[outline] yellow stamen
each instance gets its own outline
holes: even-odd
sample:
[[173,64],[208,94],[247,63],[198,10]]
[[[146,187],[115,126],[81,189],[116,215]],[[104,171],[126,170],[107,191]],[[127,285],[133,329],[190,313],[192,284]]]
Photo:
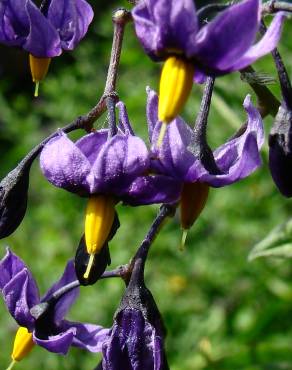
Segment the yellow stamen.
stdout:
[[39,89],[39,81],[35,81],[35,86],[34,97],[38,97]]
[[51,60],[51,58],[42,58],[36,57],[31,54],[29,54],[29,60],[31,73],[33,82],[36,83],[34,96],[36,97],[38,96],[39,82],[43,80],[46,76]]
[[84,277],[89,276],[93,263],[93,256],[99,252],[103,246],[107,239],[111,229],[114,220],[115,212],[115,203],[113,198],[109,196],[103,195],[98,195],[90,197],[87,205],[85,219],[85,238],[87,253],[91,255],[89,261]]
[[83,279],[88,279],[89,277],[90,272],[93,264],[94,262],[94,256],[95,256],[94,254],[90,254],[90,255],[87,267],[85,272],[83,276],[85,278]]
[[185,245],[188,232],[188,230],[184,230],[183,228],[182,233],[182,235],[180,247],[179,246],[180,251],[184,251],[185,249]]
[[172,56],[167,59],[163,67],[161,75],[160,84],[158,115],[160,122],[169,123],[180,113],[190,93],[193,84],[194,68],[193,63],[179,56]]
[[163,122],[161,126],[160,132],[159,135],[157,142],[157,145],[156,143],[158,150],[161,147],[163,140],[164,137],[166,132],[167,127],[167,123]]
[[12,369],[16,363],[15,359],[14,361],[13,359],[12,361],[9,365],[6,370],[12,370]]
[[181,211],[180,215],[181,221],[181,225],[183,230],[188,230],[194,223],[204,208],[206,204],[209,192],[209,188],[208,184],[199,182],[193,183],[184,183],[183,188],[181,195],[180,204],[180,209]]
[[12,354],[11,353],[12,363],[10,364],[11,368],[13,366],[15,362],[21,361],[25,356],[29,354],[35,344],[34,343],[32,339],[32,333],[28,332],[27,328],[23,327],[19,327],[19,328],[15,336]]

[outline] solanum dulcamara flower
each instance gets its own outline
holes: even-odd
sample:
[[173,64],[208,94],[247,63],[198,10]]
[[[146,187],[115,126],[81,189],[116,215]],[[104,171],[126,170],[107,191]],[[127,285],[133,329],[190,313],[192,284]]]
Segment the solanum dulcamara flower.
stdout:
[[149,174],[150,154],[143,140],[134,135],[125,112],[125,107],[123,103],[119,103],[120,115],[120,121],[118,133],[109,139],[107,130],[100,130],[89,134],[74,143],[62,132],[46,144],[40,156],[40,164],[43,173],[50,182],[56,186],[89,198],[86,211],[85,222],[85,240],[89,256],[88,269],[84,274],[87,279],[94,260],[94,256],[100,252],[108,237],[114,220],[116,203],[120,200],[127,204],[134,205],[140,205],[156,203],[172,202],[177,200],[182,186],[169,176]]
[[113,326],[108,337],[104,342],[102,347],[103,359],[101,369],[106,370],[169,370],[164,348],[165,329],[159,311],[152,295],[145,285],[143,275],[143,263],[139,258],[135,264],[131,278],[119,307],[115,315]]
[[[25,263],[16,255],[7,248],[7,253],[0,262],[0,289],[6,305],[10,313],[20,327],[17,332],[11,357],[14,363],[21,360],[28,354],[35,344],[43,347],[49,351],[60,354],[66,354],[71,345],[88,350],[92,352],[100,352],[103,341],[108,337],[108,329],[104,329],[100,326],[91,324],[67,321],[64,318],[70,308],[75,301],[79,293],[79,288],[75,287],[55,300],[53,296],[59,289],[76,280],[75,270],[72,260],[68,263],[62,276],[47,292],[42,298],[40,298],[37,284]],[[36,315],[38,306],[41,308],[45,306],[44,311]]]
[[275,48],[279,40],[284,17],[282,13],[277,14],[263,37],[256,43],[256,36],[260,26],[261,16],[261,0],[244,0],[230,6],[207,23],[201,21],[193,0],[142,0],[134,8],[132,12],[137,36],[148,55],[155,61],[165,61],[160,80],[160,94],[158,113],[159,120],[163,123],[159,140],[160,145],[166,129],[166,124],[179,114],[191,91],[193,79],[201,82],[207,75],[213,77],[239,70],[249,65]]
[[[259,112],[253,105],[249,94],[245,99],[243,105],[247,115],[247,121],[245,130],[229,140],[214,151],[213,154],[216,165],[218,168],[218,173],[212,172],[206,169],[198,155],[193,150],[196,143],[193,142],[194,134],[192,129],[179,116],[170,123],[162,144],[158,149],[156,144],[160,129],[158,114],[158,96],[154,91],[148,88],[147,117],[150,141],[152,144],[153,159],[151,165],[153,171],[170,176],[184,184],[181,196],[181,205],[184,204],[187,213],[195,212],[199,213],[203,207],[207,198],[209,187],[222,187],[238,181],[248,176],[261,165],[261,159],[259,151],[264,141],[264,133],[262,120]],[[182,223],[183,229],[188,229],[194,221]],[[199,202],[192,212],[192,202]],[[202,199],[193,199],[198,197]]]
[[45,0],[39,9],[32,0],[1,0],[0,5],[0,43],[10,46],[20,47],[28,52],[30,57],[30,64],[33,81],[36,83],[36,96],[39,81],[45,77],[52,57],[59,56],[63,50],[73,50],[86,33],[93,18],[93,11],[90,5],[84,0]]

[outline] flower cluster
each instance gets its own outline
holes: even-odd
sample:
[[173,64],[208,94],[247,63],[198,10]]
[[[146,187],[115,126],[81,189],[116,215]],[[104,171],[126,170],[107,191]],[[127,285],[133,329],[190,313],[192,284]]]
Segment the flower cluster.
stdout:
[[[248,94],[243,102],[247,120],[231,138],[213,151],[209,146],[206,133],[215,78],[244,68],[275,49],[280,38],[284,15],[281,11],[275,16],[262,38],[255,42],[262,20],[260,0],[244,0],[228,6],[214,15],[208,13],[209,6],[198,9],[192,0],[142,0],[133,9],[131,18],[134,22],[136,33],[146,53],[155,61],[164,61],[159,95],[147,86],[146,120],[149,137],[147,141],[136,135],[124,102],[115,100],[115,91],[106,91],[101,100],[100,112],[107,105],[110,123],[108,128],[92,130],[74,143],[67,134],[70,129],[60,129],[41,143],[11,172],[0,182],[0,239],[8,236],[16,230],[25,215],[31,164],[40,153],[40,170],[51,184],[86,199],[84,227],[74,260],[69,256],[63,275],[41,298],[35,281],[27,265],[9,249],[0,263],[0,290],[8,310],[19,326],[12,351],[12,363],[22,360],[36,344],[51,352],[66,355],[71,345],[92,352],[102,352],[103,358],[97,369],[110,370],[168,370],[168,363],[165,348],[166,329],[154,299],[144,282],[144,269],[149,249],[165,220],[173,216],[179,206],[181,228],[185,231],[192,226],[206,205],[209,189],[230,185],[251,175],[261,164],[260,150],[264,142],[263,118]],[[8,46],[18,46],[29,52],[33,79],[37,84],[46,74],[51,58],[60,55],[63,50],[72,50],[85,35],[94,15],[91,6],[84,0],[45,0],[39,8],[30,0],[3,0],[0,4],[0,42]],[[110,329],[95,324],[72,322],[64,318],[78,297],[79,287],[95,284],[100,278],[123,277],[126,288]],[[119,226],[118,209],[120,203],[128,207],[156,204],[161,204],[159,212],[144,240],[129,263],[113,271],[105,271],[110,262],[110,242],[118,233]],[[287,174],[291,159],[292,90],[286,73],[277,58],[276,63],[280,76],[283,100],[270,136],[270,166],[273,177],[283,195],[292,196],[292,179]],[[193,81],[205,83],[200,110],[193,113],[196,118],[194,127],[186,123],[179,115],[191,91]],[[115,87],[114,68],[111,64],[108,78]],[[112,64],[117,64],[118,45],[113,50]],[[89,114],[87,124],[96,118]],[[118,27],[122,28],[123,24],[117,16]],[[119,113],[116,125],[115,108]]]

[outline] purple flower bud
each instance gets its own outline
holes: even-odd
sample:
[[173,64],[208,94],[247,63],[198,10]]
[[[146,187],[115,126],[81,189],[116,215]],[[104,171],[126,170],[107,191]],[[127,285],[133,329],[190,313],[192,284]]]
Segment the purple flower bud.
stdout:
[[129,284],[123,297],[119,308],[116,313],[113,326],[110,333],[109,339],[105,341],[102,349],[103,355],[102,370],[118,370],[122,369],[133,370],[167,370],[168,366],[164,348],[164,343],[165,331],[161,316],[151,293],[145,286],[143,276],[143,263],[139,258],[136,262]]

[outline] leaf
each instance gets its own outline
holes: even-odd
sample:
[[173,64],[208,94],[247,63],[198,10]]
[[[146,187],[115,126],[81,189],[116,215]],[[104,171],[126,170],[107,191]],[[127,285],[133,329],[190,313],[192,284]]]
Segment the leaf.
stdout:
[[261,241],[255,245],[249,254],[248,259],[250,261],[255,259],[259,257],[264,257],[273,256],[285,258],[292,258],[292,219],[290,219],[285,223],[278,226],[274,229]]

